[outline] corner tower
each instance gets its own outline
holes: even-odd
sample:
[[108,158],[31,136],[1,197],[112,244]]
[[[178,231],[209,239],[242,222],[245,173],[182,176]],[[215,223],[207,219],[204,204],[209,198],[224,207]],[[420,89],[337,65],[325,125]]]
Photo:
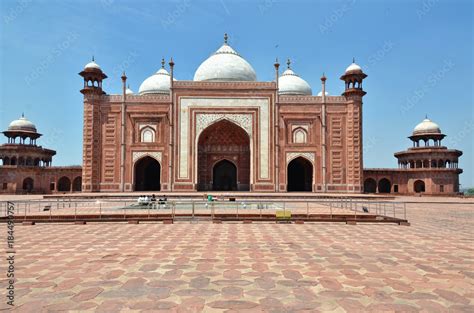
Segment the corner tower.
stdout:
[[347,184],[353,188],[352,192],[361,192],[363,189],[363,151],[362,146],[363,142],[362,131],[362,98],[366,93],[362,87],[362,82],[367,76],[359,65],[356,64],[354,58],[352,64],[347,67],[344,74],[339,78],[345,82],[345,89],[342,95],[346,98],[347,108],[347,118],[346,125],[348,125],[346,136],[347,134],[347,161]]
[[89,192],[99,191],[100,177],[101,151],[101,133],[100,106],[101,96],[105,94],[102,88],[102,81],[108,77],[92,57],[92,61],[85,65],[83,70],[79,74],[84,80],[83,89],[79,90],[84,96],[84,111],[83,134],[83,156],[82,191]]

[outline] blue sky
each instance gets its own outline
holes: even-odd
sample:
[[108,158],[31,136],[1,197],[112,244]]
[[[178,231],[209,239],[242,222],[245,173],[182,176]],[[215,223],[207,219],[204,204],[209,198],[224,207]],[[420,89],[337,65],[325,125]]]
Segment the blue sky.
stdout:
[[426,114],[440,125],[447,138],[443,141],[448,147],[464,150],[459,166],[465,170],[461,177],[461,187],[474,186],[473,172],[474,168],[473,142],[474,128],[473,96],[473,3],[467,0],[377,1],[348,0],[344,1],[279,1],[267,0],[245,1],[218,0],[214,1],[130,1],[108,0],[59,1],[3,0],[0,5],[0,129],[5,129],[10,121],[19,117],[22,112],[35,123],[44,136],[38,143],[58,151],[53,163],[57,165],[82,164],[82,111],[81,78],[77,74],[93,55],[109,77],[104,85],[107,93],[120,93],[120,72],[126,70],[132,90],[136,91],[143,80],[160,68],[160,58],[174,57],[176,79],[190,80],[200,63],[221,45],[224,31],[229,33],[231,45],[253,65],[260,81],[273,80],[273,59],[292,57],[294,70],[310,83],[315,94],[319,91],[322,71],[328,77],[327,88],[331,95],[339,95],[345,86],[339,78],[354,56],[369,76],[363,85],[367,93],[364,100],[364,167],[397,167],[393,153],[411,146],[411,142],[406,138]]

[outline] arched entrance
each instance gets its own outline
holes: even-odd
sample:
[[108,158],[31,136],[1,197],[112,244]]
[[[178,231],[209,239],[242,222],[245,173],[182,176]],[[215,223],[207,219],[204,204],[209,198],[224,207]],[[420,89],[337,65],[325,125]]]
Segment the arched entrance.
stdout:
[[391,182],[386,178],[382,178],[378,183],[378,192],[381,193],[390,193],[391,191]]
[[287,178],[288,179],[287,186],[287,191],[312,191],[313,169],[311,162],[306,159],[302,157],[297,157],[291,161],[288,165]]
[[416,193],[420,193],[425,192],[425,185],[424,181],[420,180],[416,180],[414,183],[414,190]]
[[367,193],[376,193],[376,188],[377,184],[375,180],[371,178],[369,178],[365,180],[364,185],[364,192]]
[[69,192],[71,189],[71,182],[69,178],[65,176],[63,176],[58,180],[57,189],[58,191],[63,192]]
[[229,161],[224,159],[216,163],[213,168],[213,190],[218,191],[233,191],[237,190],[237,167],[233,163]]
[[139,160],[135,163],[135,191],[159,191],[161,186],[160,184],[160,180],[161,166],[157,160],[149,156],[145,156]]
[[236,124],[227,120],[221,120],[207,127],[199,136],[197,150],[198,165],[197,172],[198,172],[197,189],[201,191],[224,190],[231,190],[246,191],[250,190],[250,139],[246,131]]
[[32,178],[28,177],[23,180],[23,190],[27,192],[31,192],[33,190],[34,186],[34,180]]
[[82,190],[82,180],[81,176],[76,177],[73,181],[73,190],[74,192],[78,192]]

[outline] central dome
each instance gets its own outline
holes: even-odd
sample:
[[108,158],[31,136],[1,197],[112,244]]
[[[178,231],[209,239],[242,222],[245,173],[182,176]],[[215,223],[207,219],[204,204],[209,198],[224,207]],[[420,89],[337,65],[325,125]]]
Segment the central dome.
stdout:
[[249,63],[244,59],[231,47],[227,43],[227,36],[225,36],[225,42],[217,51],[201,64],[195,73],[194,77],[194,81],[255,81],[257,80],[255,71]]

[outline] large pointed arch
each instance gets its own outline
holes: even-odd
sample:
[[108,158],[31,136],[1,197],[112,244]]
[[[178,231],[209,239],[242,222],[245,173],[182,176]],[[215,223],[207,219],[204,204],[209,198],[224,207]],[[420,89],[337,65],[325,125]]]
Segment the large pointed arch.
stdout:
[[214,183],[214,167],[217,161],[225,159],[235,165],[236,169],[236,181],[231,190],[242,190],[240,191],[250,190],[250,137],[247,131],[237,124],[227,119],[222,119],[211,124],[201,132],[197,140],[197,189],[202,191],[219,190],[223,189]]

